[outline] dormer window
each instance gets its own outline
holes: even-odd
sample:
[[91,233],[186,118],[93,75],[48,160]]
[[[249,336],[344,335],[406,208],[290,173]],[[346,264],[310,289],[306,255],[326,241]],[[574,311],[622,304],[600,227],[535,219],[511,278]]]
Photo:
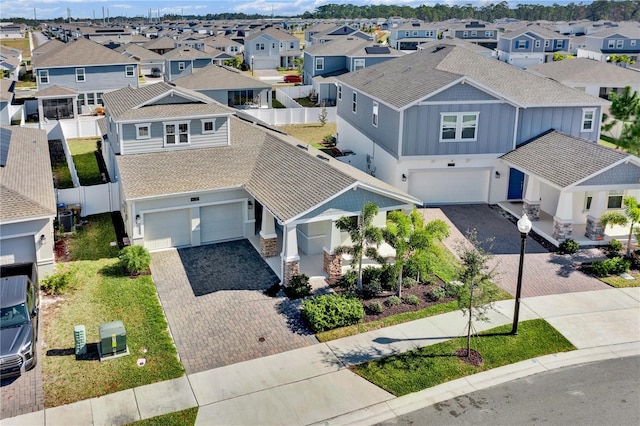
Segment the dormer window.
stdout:
[[189,122],[167,122],[163,123],[164,129],[164,142],[165,146],[173,146],[190,143],[189,134]]

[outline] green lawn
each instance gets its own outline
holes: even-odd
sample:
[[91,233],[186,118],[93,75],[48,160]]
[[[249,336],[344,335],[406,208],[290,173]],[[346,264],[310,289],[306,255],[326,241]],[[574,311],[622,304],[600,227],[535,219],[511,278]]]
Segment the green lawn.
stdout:
[[31,57],[31,52],[29,42],[28,33],[25,37],[16,39],[15,38],[9,39],[3,39],[0,41],[0,45],[3,45],[9,47],[18,49],[22,51],[23,60],[29,60]]
[[[472,347],[482,355],[484,362],[480,367],[472,366],[453,355],[457,349],[466,347],[466,338],[460,338],[355,366],[352,370],[369,381],[395,395],[400,396],[426,389],[458,378],[536,357],[544,355],[575,350],[576,348],[543,319],[520,322],[518,335],[491,335],[475,338],[472,342]],[[498,334],[511,332],[511,324],[491,329],[485,334]]]
[[94,185],[103,183],[102,176],[99,169],[95,153],[97,148],[96,144],[100,138],[90,137],[92,138],[76,138],[67,140],[69,147],[78,176],[81,185],[84,186]]
[[191,426],[195,424],[198,411],[198,407],[188,409],[164,415],[158,416],[148,419],[142,420],[128,424],[131,426]]
[[[168,333],[168,328],[151,276],[142,276],[132,279],[124,275],[117,261],[118,248],[110,245],[116,238],[109,213],[88,217],[89,224],[79,228],[75,235],[68,237],[70,256],[75,261],[60,263],[58,272],[65,271],[70,275],[70,285],[58,301],[43,297],[41,315],[41,330],[44,342],[42,359],[45,406],[52,407],[181,376],[184,371],[177,357],[177,352]],[[99,340],[99,324],[122,319],[127,333],[127,344],[131,354],[124,357],[101,362],[97,358],[97,344]],[[73,327],[80,324],[85,325],[89,352],[86,360],[75,360]],[[140,356],[147,359],[146,366],[138,367],[135,363]]]
[[302,106],[307,108],[311,108],[316,107],[316,103],[312,101],[307,97],[302,97],[304,98],[298,98],[294,100]]
[[336,132],[336,123],[328,123],[323,126],[319,123],[297,124],[278,126],[278,128],[303,142],[307,143],[318,149],[325,148],[322,144],[323,138],[328,135],[334,135]]
[[52,165],[52,171],[56,188],[59,189],[73,188],[73,182],[71,176],[70,170],[65,159],[57,164]]
[[630,271],[629,274],[636,278],[633,280],[628,280],[616,275],[617,276],[611,276],[599,278],[600,280],[609,285],[616,288],[635,287],[640,287],[640,272],[634,271]]

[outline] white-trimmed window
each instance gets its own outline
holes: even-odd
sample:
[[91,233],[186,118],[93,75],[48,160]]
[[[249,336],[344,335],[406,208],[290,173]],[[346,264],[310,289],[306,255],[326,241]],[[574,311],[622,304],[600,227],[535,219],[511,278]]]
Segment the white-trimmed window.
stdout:
[[564,41],[562,40],[555,40],[555,48],[557,48],[558,49],[563,47]]
[[535,47],[537,48],[541,47],[541,40],[535,40]]
[[126,65],[125,68],[125,73],[126,77],[134,77],[135,75],[135,66],[133,65]]
[[551,41],[549,40],[545,40],[544,47],[545,45],[545,48],[551,47],[550,46]]
[[630,46],[636,46],[636,41],[635,39],[631,39],[630,42]]
[[102,98],[103,94],[103,92],[100,92],[96,93],[96,103],[99,105],[104,105]]
[[173,146],[181,144],[190,144],[189,135],[189,122],[163,122],[164,130],[164,141],[165,145],[171,145]]
[[479,112],[463,112],[461,113],[441,113],[441,119],[440,142],[459,142],[457,141],[469,142],[477,140],[477,125],[479,114]]
[[583,211],[589,211],[593,200],[593,193],[589,192],[586,192],[585,195],[584,206]]
[[88,93],[86,94],[87,98],[87,105],[95,105],[95,94],[93,93]]
[[485,37],[490,38],[492,38],[494,36],[494,32],[492,31],[485,31]]
[[418,31],[413,31],[412,34],[415,38],[416,37],[418,36]]
[[477,31],[471,31],[471,37],[477,37]]
[[85,74],[85,69],[83,68],[76,68],[75,70],[76,82],[84,82],[86,81]]
[[528,47],[527,44],[527,40],[517,40],[516,43],[516,48],[520,49],[524,49]]
[[352,111],[353,113],[357,113],[357,93],[355,92],[353,92],[352,97]]
[[256,50],[260,50],[261,51],[265,50],[265,44],[263,43],[257,43],[255,46]]
[[409,31],[405,31],[405,37],[409,37],[410,36],[410,32]]
[[135,124],[136,130],[136,139],[149,139],[151,136],[150,130],[151,128],[151,123],[138,123],[140,124]]
[[82,105],[83,107],[85,103],[85,96],[83,93],[79,93],[78,95],[77,102],[78,108],[81,112]]
[[616,40],[611,39],[609,40],[608,41],[608,48],[614,48],[615,46],[615,44]]
[[178,70],[180,71],[185,70],[185,62],[179,62],[178,65]]
[[323,57],[319,57],[315,59],[315,70],[322,71],[320,70],[324,70],[324,59]]
[[354,71],[357,71],[361,69],[365,68],[365,59],[361,58],[362,59],[354,59]]
[[337,93],[337,98],[340,102],[342,99],[342,85],[340,84],[338,84]]
[[595,114],[595,109],[583,109],[582,117],[581,128],[583,132],[589,132],[593,130]]
[[378,102],[373,102],[372,113],[372,123],[374,127],[378,127],[378,109],[379,107]]
[[40,84],[49,84],[49,74],[48,70],[39,70],[38,72],[38,76]]
[[468,37],[468,31],[464,31],[463,33],[463,37],[466,38]]
[[611,190],[608,193],[607,209],[621,209],[623,205],[624,190]]
[[624,45],[624,40],[620,39],[616,40],[616,48],[618,49],[622,49]]
[[201,119],[202,127],[202,134],[208,134],[215,133],[215,119],[214,119],[208,118],[210,119]]

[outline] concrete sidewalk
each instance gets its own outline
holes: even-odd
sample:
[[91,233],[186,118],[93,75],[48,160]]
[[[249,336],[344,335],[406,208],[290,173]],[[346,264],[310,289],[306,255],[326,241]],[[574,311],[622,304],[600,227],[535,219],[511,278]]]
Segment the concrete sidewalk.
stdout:
[[[373,424],[453,397],[540,372],[569,365],[619,357],[640,355],[640,288],[628,288],[535,297],[522,300],[520,320],[544,318],[579,349],[571,352],[544,356],[459,379],[420,392],[397,398],[354,374],[347,366],[433,344],[464,334],[466,318],[458,311],[423,319],[304,348],[223,367],[75,403],[3,420],[1,425],[122,424],[196,406],[200,407],[196,421],[197,425],[306,424]],[[514,300],[497,302],[489,323],[477,323],[478,332],[511,322]]]

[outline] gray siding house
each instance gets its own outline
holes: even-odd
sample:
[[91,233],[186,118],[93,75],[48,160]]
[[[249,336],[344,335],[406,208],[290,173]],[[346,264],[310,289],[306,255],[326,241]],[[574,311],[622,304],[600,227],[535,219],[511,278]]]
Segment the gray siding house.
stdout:
[[295,37],[283,31],[273,27],[270,27],[246,37],[244,45],[244,63],[253,69],[263,69],[290,68],[294,67],[294,60],[301,57],[300,41]]
[[429,23],[415,20],[404,23],[390,30],[390,34],[388,44],[395,49],[403,51],[415,51],[421,43],[436,39],[442,36],[442,30],[439,24]]
[[602,61],[609,61],[612,55],[625,55],[637,62],[640,57],[640,29],[637,25],[626,27],[604,29],[594,34],[589,34],[585,36],[585,43],[584,47],[578,49],[578,57],[585,57]]
[[530,25],[520,29],[499,35],[497,47],[498,53],[498,58],[502,61],[521,68],[526,68],[530,66],[551,61],[555,52],[568,52],[570,47],[569,44],[570,38],[565,35],[559,34],[536,25]]

